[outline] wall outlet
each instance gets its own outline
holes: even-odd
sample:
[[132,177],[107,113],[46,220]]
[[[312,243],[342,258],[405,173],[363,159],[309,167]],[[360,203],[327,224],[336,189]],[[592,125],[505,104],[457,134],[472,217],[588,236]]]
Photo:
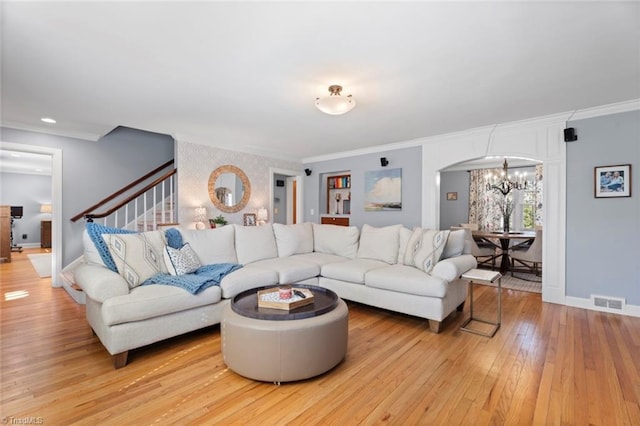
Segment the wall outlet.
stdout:
[[27,239],[28,235],[26,234],[22,234],[22,239]]

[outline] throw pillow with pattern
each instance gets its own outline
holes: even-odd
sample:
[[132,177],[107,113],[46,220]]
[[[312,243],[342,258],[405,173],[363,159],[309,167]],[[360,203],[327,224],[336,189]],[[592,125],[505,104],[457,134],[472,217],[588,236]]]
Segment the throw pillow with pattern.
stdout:
[[202,266],[200,261],[197,255],[189,243],[185,243],[179,250],[166,245],[164,253],[166,267],[171,275],[182,275],[194,272]]
[[428,273],[432,270],[435,265],[440,259],[444,250],[448,235],[450,231],[446,230],[442,231],[427,229],[422,232],[420,236],[414,239],[412,248],[413,256],[413,265],[418,268]]
[[158,273],[167,273],[167,269],[164,262],[163,253],[166,243],[162,231],[151,231],[147,232],[134,234],[103,234],[102,236],[107,244],[110,253],[116,265],[118,273],[123,276],[131,289],[138,286],[149,278]]

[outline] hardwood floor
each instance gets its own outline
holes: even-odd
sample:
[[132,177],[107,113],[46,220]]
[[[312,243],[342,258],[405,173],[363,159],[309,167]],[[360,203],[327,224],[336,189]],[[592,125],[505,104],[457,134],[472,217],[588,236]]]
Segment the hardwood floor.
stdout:
[[[350,303],[349,349],[345,360],[333,370],[314,379],[277,386],[246,379],[227,369],[221,357],[219,327],[213,327],[130,352],[129,365],[114,371],[110,357],[85,322],[84,307],[75,303],[61,288],[50,288],[50,279],[39,279],[26,257],[26,252],[14,255],[12,263],[0,265],[2,295],[1,306],[1,399],[0,416],[7,424],[25,423],[25,419],[52,425],[193,424],[415,424],[497,424],[640,425],[640,319],[542,303],[539,294],[506,290],[503,295],[503,326],[492,339],[458,331],[458,326],[469,312],[455,313],[444,325],[441,335],[432,334],[424,320]],[[489,315],[493,312],[494,288],[478,286],[476,313]]]

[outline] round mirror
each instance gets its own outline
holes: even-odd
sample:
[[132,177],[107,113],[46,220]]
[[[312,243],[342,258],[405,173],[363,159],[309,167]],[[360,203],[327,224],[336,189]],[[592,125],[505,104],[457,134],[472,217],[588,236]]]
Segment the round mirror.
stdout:
[[237,167],[230,165],[223,165],[214,170],[209,177],[208,186],[208,190],[210,198],[215,207],[224,212],[229,213],[237,212],[245,207],[250,197],[251,188],[248,178],[244,172]]

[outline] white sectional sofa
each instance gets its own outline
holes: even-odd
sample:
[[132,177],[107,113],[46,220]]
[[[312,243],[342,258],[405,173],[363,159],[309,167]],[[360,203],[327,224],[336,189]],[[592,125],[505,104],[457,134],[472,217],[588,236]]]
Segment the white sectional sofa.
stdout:
[[138,285],[155,272],[165,273],[172,260],[167,257],[165,231],[154,231],[137,234],[104,235],[104,242],[114,256],[117,272],[108,268],[97,247],[85,232],[85,263],[75,271],[76,280],[86,294],[86,316],[91,327],[114,359],[115,368],[126,365],[128,351],[171,337],[201,328],[220,323],[223,309],[235,295],[245,290],[269,285],[299,283],[329,288],[345,299],[427,319],[432,331],[439,332],[441,322],[457,308],[461,311],[466,295],[466,283],[458,277],[476,266],[476,261],[465,245],[463,232],[435,231],[418,228],[411,230],[399,225],[376,228],[366,225],[361,228],[305,223],[296,225],[269,224],[256,227],[230,225],[219,228],[203,230],[179,229],[182,240],[202,265],[219,264],[242,264],[240,268],[224,276],[220,283],[193,294],[182,288],[162,284]]

